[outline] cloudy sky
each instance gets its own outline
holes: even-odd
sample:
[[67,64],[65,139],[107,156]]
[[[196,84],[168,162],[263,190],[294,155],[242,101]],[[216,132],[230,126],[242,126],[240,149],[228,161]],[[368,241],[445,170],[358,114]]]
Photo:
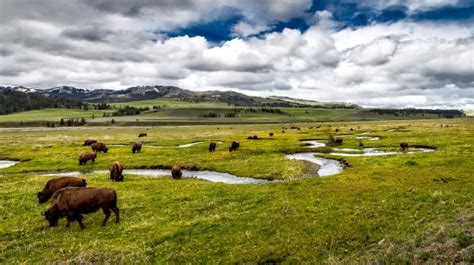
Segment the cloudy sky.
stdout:
[[325,101],[348,101],[366,106],[389,107],[436,107],[474,109],[474,0],[228,0],[54,0],[0,0],[0,83],[44,88],[65,85],[94,89],[98,88],[119,89],[137,85],[173,85],[192,90],[233,90],[253,95],[277,95]]

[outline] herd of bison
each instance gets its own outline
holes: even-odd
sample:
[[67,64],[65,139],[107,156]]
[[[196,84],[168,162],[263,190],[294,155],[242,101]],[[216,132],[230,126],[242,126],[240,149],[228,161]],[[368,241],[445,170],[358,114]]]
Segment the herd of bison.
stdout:
[[[44,203],[51,199],[51,206],[43,214],[51,227],[57,226],[58,219],[66,217],[67,221],[66,227],[69,227],[71,222],[77,221],[82,229],[84,226],[82,222],[82,214],[87,214],[95,212],[101,208],[106,216],[101,225],[104,226],[113,211],[116,217],[116,224],[120,219],[119,210],[117,206],[117,194],[115,190],[110,188],[94,188],[86,187],[87,183],[85,179],[77,177],[56,177],[48,181],[42,191],[37,194],[39,203]],[[105,144],[93,139],[87,139],[82,146],[90,146],[93,152],[87,151],[80,154],[79,161],[79,165],[85,165],[89,160],[94,162],[99,152],[107,153],[108,149]],[[123,181],[123,166],[120,162],[116,161],[109,168],[111,181]],[[171,175],[174,179],[178,179],[183,176],[179,165],[173,165],[171,169]],[[132,144],[132,153],[136,153],[141,151],[142,145],[139,141]],[[229,147],[230,152],[238,150],[240,146],[239,142],[233,141]],[[215,152],[217,145],[215,142],[209,143],[209,152]],[[401,143],[400,146],[404,151],[409,147],[408,143]],[[336,144],[342,144],[342,139],[337,137]],[[142,133],[138,137],[146,137],[147,135]],[[248,139],[259,139],[253,136]],[[273,137],[273,132],[269,134]]]
[[[95,212],[100,209],[104,212],[105,218],[102,223],[104,227],[108,219],[113,211],[115,215],[117,224],[120,219],[119,210],[117,206],[117,194],[115,190],[110,188],[94,188],[86,187],[87,183],[85,179],[77,177],[56,177],[48,181],[42,191],[37,194],[39,203],[44,203],[51,199],[51,206],[44,213],[45,218],[51,227],[57,226],[59,219],[66,217],[67,221],[66,227],[69,227],[71,222],[77,221],[82,229],[84,227],[82,214],[87,214]],[[79,157],[79,165],[84,165],[89,161],[94,162],[99,152],[108,153],[108,148],[105,144],[93,139],[88,139],[84,141],[83,146],[90,146],[93,152],[87,151],[81,153]],[[120,162],[116,161],[109,168],[111,181],[123,181],[123,166]],[[174,179],[178,179],[182,177],[181,167],[177,165],[173,165],[171,169],[171,175]],[[139,141],[132,144],[132,153],[136,153],[141,151],[142,145]],[[235,151],[239,149],[240,143],[234,140],[229,147],[229,151]],[[217,144],[214,142],[209,143],[209,152],[215,152]],[[138,137],[145,137],[148,135],[141,133]]]

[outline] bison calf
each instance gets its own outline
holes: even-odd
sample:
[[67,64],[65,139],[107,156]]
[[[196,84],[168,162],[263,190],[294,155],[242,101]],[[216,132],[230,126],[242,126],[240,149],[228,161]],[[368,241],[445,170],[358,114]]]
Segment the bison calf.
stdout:
[[97,140],[91,139],[87,139],[86,141],[85,139],[83,146],[90,146],[92,144],[97,142]]
[[174,165],[171,169],[171,174],[174,179],[180,179],[182,177],[182,173],[180,167],[178,165]]
[[111,214],[111,210],[113,211],[116,217],[116,223],[119,223],[119,210],[117,207],[117,195],[115,190],[107,188],[86,188],[68,187],[59,190],[53,194],[53,202],[51,206],[44,214],[45,218],[51,227],[57,226],[58,221],[60,218],[67,217],[67,222],[66,227],[69,227],[71,222],[77,220],[82,230],[84,227],[82,220],[83,218],[81,214],[88,214],[97,211],[100,207],[105,214],[105,218],[102,223],[104,227]]
[[142,143],[137,142],[133,144],[132,149],[132,153],[141,152],[142,144]]
[[214,142],[210,142],[209,147],[209,152],[214,152],[216,149],[216,143]]
[[39,203],[44,203],[48,201],[51,197],[53,193],[60,189],[67,187],[84,187],[87,185],[86,180],[81,178],[75,177],[59,177],[48,180],[45,186],[42,191],[38,192],[37,196],[39,201]]
[[230,145],[229,150],[230,152],[238,150],[240,146],[240,143],[236,141],[234,141],[231,143],[231,147]]
[[90,161],[95,162],[96,156],[96,154],[88,151],[84,151],[86,152],[81,153],[79,159],[79,165],[85,165],[87,161],[92,160]]
[[94,143],[91,145],[91,149],[96,153],[100,152],[107,153],[108,151],[108,149],[104,143],[96,142],[98,143]]
[[121,163],[117,161],[113,163],[109,170],[110,170],[110,178],[114,181],[123,181],[124,178],[122,174],[123,170],[123,167]]

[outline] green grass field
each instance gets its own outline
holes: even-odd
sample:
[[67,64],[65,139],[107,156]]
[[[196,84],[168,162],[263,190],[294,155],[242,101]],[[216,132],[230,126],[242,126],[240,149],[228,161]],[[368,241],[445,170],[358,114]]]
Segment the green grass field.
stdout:
[[[318,122],[296,124],[302,131],[291,130],[281,133],[281,126],[291,127],[292,123],[274,124],[124,127],[28,128],[0,128],[0,159],[21,160],[18,164],[0,171],[0,264],[27,263],[280,263],[351,263],[474,262],[474,167],[474,119],[423,120]],[[49,204],[39,205],[36,194],[50,177],[38,176],[40,171],[81,170],[90,187],[110,187],[117,190],[122,219],[119,225],[110,220],[106,227],[99,226],[104,216],[101,211],[85,216],[85,229],[81,231],[77,223],[66,229],[64,218],[56,228],[49,228],[42,214]],[[364,133],[382,138],[378,141],[363,140],[365,146],[397,151],[401,142],[437,147],[434,152],[372,157],[343,157],[350,165],[341,174],[325,177],[316,177],[307,162],[286,160],[285,153],[306,151],[299,139],[326,138],[337,129],[339,134]],[[239,176],[283,180],[267,184],[231,185],[192,179],[174,180],[170,177],[158,178],[126,175],[123,183],[110,182],[108,174],[86,173],[95,170],[105,170],[115,160],[122,161],[127,168],[146,168],[178,164],[184,167],[232,173]],[[99,154],[95,165],[78,166],[77,155],[88,148],[81,145],[86,138],[95,138],[109,145],[122,144],[127,146],[111,147],[107,154]],[[130,144],[139,140],[145,144],[140,154],[131,154]],[[223,141],[215,153],[207,152],[207,143],[212,140]],[[232,140],[241,141],[241,150],[231,153],[226,149]],[[342,147],[357,148],[359,141],[353,138],[345,138]],[[197,141],[204,143],[187,148],[175,148],[179,145]],[[265,138],[257,141],[246,140],[251,134]],[[147,132],[148,138],[137,138],[140,132]],[[275,132],[275,137],[269,137],[268,132]],[[145,146],[159,146],[163,148],[149,148]]]

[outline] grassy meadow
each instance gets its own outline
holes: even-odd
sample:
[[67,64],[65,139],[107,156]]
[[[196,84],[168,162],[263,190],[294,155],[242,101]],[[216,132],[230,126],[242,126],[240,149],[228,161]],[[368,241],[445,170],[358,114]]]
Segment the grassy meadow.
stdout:
[[[474,118],[459,119],[315,122],[294,124],[302,129],[281,131],[281,127],[292,127],[292,123],[270,124],[232,124],[224,125],[30,128],[0,128],[0,159],[20,160],[18,164],[0,171],[0,264],[29,263],[232,263],[329,263],[474,262],[474,131]],[[106,227],[99,226],[104,217],[101,211],[85,216],[83,231],[76,222],[65,229],[65,219],[61,220],[58,227],[50,228],[42,215],[50,203],[39,204],[35,195],[51,177],[39,176],[40,172],[63,171],[80,170],[90,187],[112,187],[118,192],[121,223],[115,224],[111,217]],[[329,134],[366,134],[380,137],[379,141],[362,140],[365,147],[374,147],[385,150],[399,150],[400,142],[437,147],[434,152],[367,157],[343,157],[350,165],[340,174],[317,178],[313,166],[305,162],[285,159],[285,154],[313,150],[302,146],[301,139],[326,139]],[[283,181],[261,184],[232,185],[193,179],[174,180],[170,177],[158,178],[126,175],[123,183],[110,182],[108,174],[89,173],[94,170],[105,170],[116,160],[123,162],[126,168],[152,168],[179,164],[184,168],[225,172],[241,176]],[[81,145],[86,138],[94,138],[111,146],[108,153],[98,155],[96,163],[79,166],[77,158],[81,152],[90,149]],[[342,148],[358,148],[359,140],[346,136]],[[241,150],[230,153],[227,149],[233,139],[241,142]],[[132,154],[130,144],[141,140],[143,148],[141,153]],[[221,141],[215,153],[209,153],[207,149],[209,141]],[[187,148],[176,148],[180,145],[198,141],[204,142]],[[258,135],[262,140],[246,140],[251,135]],[[306,115],[305,109],[296,109],[301,117]],[[143,131],[149,137],[137,138]],[[320,155],[329,158],[341,158],[336,156]]]
[[[0,115],[0,127],[22,127],[37,126],[47,122],[55,122],[57,127],[61,119],[83,119],[87,122],[86,126],[101,126],[114,125],[137,126],[170,125],[197,125],[220,124],[260,124],[281,123],[337,121],[375,120],[400,119],[420,119],[437,118],[437,116],[429,114],[423,115],[397,116],[389,114],[380,115],[365,109],[327,109],[303,107],[299,108],[289,107],[272,107],[271,109],[282,111],[281,113],[261,112],[253,112],[259,107],[238,107],[220,102],[189,102],[176,99],[163,99],[158,99],[117,103],[111,103],[112,108],[105,110],[95,110],[91,108],[87,110],[71,109],[46,109],[27,111],[4,115]],[[138,108],[150,107],[150,111],[144,111],[138,115],[122,116],[112,116],[113,112],[124,106],[130,106]],[[209,117],[210,114],[216,114],[216,117]],[[235,117],[228,117],[229,114],[235,114]],[[153,110],[153,106],[160,108]]]

